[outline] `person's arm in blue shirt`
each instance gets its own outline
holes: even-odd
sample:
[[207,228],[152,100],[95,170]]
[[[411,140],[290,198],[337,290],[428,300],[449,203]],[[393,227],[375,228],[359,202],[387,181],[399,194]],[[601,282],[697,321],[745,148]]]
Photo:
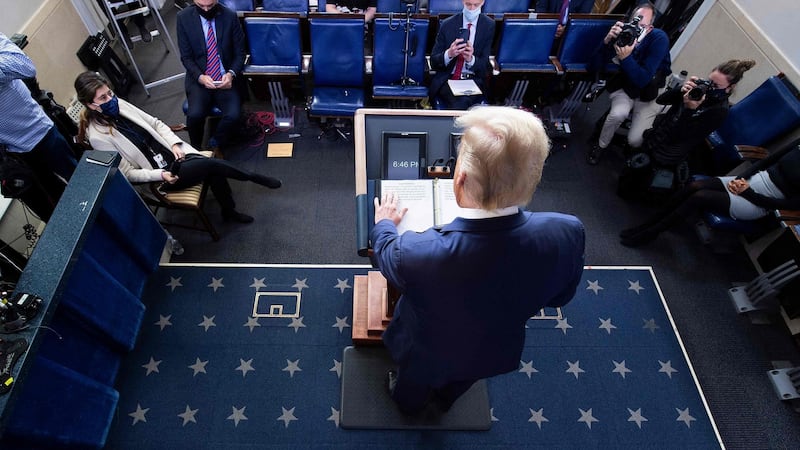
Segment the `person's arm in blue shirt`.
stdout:
[[0,33],[0,83],[5,84],[15,79],[32,78],[36,76],[36,70],[34,64],[26,54],[16,45],[4,35]]

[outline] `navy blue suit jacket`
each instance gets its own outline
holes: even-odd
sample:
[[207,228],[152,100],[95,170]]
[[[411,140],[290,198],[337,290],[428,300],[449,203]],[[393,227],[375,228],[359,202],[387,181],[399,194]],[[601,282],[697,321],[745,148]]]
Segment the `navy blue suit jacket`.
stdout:
[[375,258],[382,273],[402,294],[383,340],[404,377],[414,378],[418,384],[439,387],[454,381],[477,380],[518,369],[525,337],[525,322],[544,306],[562,306],[572,299],[583,270],[585,237],[583,225],[576,217],[555,213],[535,213],[519,211],[516,215],[484,219],[457,219],[439,230],[430,229],[422,233],[407,232],[399,237],[392,221],[383,220],[376,224],[371,233]]
[[[205,72],[207,60],[206,38],[204,34],[200,16],[196,7],[192,6],[184,9],[177,14],[177,26],[178,42],[182,64],[186,70],[185,81],[187,88],[190,84],[197,84],[199,76]],[[244,67],[246,51],[244,34],[236,13],[220,4],[220,11],[215,18],[216,38],[218,51],[223,66],[226,70],[233,70],[238,78]]]
[[[463,24],[463,14],[459,13],[452,16],[443,21],[437,34],[434,46],[430,55],[431,66],[436,72],[432,78],[429,91],[432,99],[450,77],[455,67],[457,58],[453,58],[448,65],[444,65],[444,55],[452,43],[456,39]],[[473,44],[475,61],[470,70],[474,73],[474,82],[485,92],[484,83],[490,72],[489,58],[495,29],[494,21],[482,13],[478,19],[476,32]]]
[[[560,13],[563,1],[561,0],[537,0],[535,3],[535,11],[538,13]],[[570,14],[577,13],[591,13],[594,5],[594,0],[571,0],[569,12]]]

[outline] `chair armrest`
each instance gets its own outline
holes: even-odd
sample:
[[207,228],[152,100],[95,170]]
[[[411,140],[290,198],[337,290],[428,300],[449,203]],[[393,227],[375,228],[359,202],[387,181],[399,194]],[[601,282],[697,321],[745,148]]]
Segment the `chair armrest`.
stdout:
[[559,59],[555,56],[550,56],[549,58],[551,63],[553,64],[556,70],[558,75],[563,75],[565,72],[563,65],[560,63]]
[[739,154],[742,159],[762,159],[768,156],[768,152],[766,148],[762,147],[747,145],[735,145],[734,148]]

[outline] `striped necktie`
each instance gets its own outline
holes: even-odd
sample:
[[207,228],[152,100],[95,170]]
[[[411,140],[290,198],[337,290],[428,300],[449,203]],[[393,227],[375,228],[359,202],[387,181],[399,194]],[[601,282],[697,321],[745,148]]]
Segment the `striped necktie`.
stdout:
[[[456,80],[461,79],[462,72],[465,61],[463,56],[459,55],[456,64],[454,71],[452,75],[451,79]],[[472,23],[467,23],[467,29],[471,31]]]
[[221,67],[221,63],[217,48],[217,43],[214,32],[213,25],[213,21],[208,21],[207,43],[207,65],[205,73],[215,81],[220,81],[222,78]]

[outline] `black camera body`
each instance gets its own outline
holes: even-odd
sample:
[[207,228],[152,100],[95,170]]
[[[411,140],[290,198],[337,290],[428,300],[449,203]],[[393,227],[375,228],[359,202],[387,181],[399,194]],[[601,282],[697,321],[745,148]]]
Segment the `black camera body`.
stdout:
[[639,26],[639,23],[643,16],[636,16],[630,22],[623,24],[622,29],[612,44],[622,47],[633,45],[636,40],[638,39],[641,34],[642,30]]
[[688,97],[690,100],[697,101],[703,98],[706,92],[713,86],[713,82],[707,79],[698,79],[694,80],[696,87],[692,88],[688,93]]

